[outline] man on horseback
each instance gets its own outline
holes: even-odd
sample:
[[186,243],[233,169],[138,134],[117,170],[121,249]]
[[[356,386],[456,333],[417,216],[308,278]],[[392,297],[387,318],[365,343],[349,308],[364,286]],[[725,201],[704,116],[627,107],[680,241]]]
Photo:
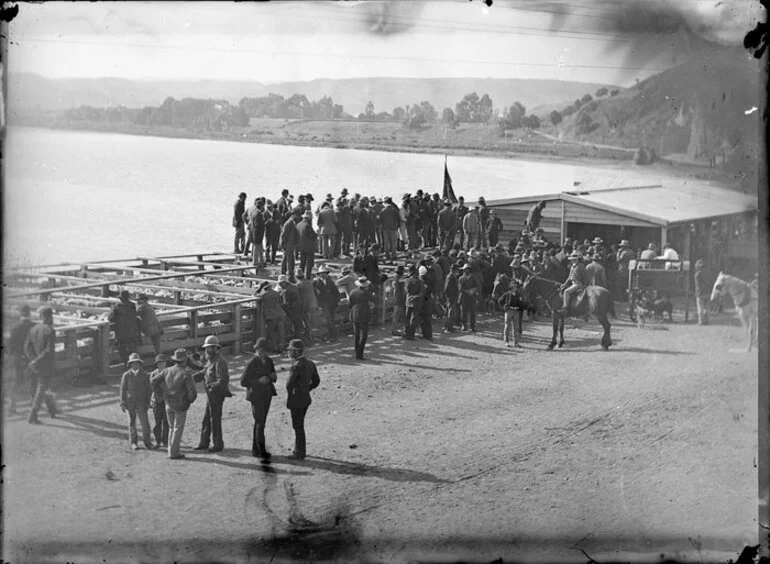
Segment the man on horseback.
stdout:
[[571,265],[570,273],[568,279],[561,287],[563,291],[563,311],[565,315],[569,313],[569,305],[572,295],[585,289],[588,284],[588,278],[586,268],[582,263],[580,254],[574,251],[569,257]]

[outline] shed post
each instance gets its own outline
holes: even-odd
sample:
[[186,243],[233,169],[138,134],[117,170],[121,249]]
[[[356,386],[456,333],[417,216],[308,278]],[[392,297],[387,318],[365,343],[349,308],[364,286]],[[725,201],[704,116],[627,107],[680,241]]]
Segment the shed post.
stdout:
[[189,313],[189,328],[190,334],[189,332],[191,338],[198,338],[198,310],[190,310]]
[[101,374],[101,378],[106,381],[110,374],[110,350],[111,346],[110,339],[110,326],[106,324],[98,328],[97,332],[98,338],[98,346],[96,371]]
[[663,249],[667,242],[667,227],[661,227],[660,248]]
[[[686,224],[683,226],[684,232],[683,240],[682,259],[684,261],[690,261],[691,229],[690,224]],[[685,291],[685,322],[689,322],[689,294],[690,270],[686,270],[684,274],[683,282]]]
[[565,219],[566,217],[565,202],[562,198],[561,203],[561,207],[560,230],[560,242],[559,240],[560,245],[564,244],[566,236],[566,223]]

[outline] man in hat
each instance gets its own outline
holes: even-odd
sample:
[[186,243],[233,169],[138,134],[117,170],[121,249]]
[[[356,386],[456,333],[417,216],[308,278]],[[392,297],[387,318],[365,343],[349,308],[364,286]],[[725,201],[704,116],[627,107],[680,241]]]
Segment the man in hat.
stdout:
[[40,424],[37,414],[44,400],[51,417],[55,417],[58,412],[53,396],[49,390],[55,371],[55,331],[53,327],[53,309],[44,306],[39,311],[41,322],[33,326],[29,331],[26,338],[24,347],[25,355],[29,361],[28,368],[32,378],[36,380],[37,386],[28,422],[34,424]]
[[443,209],[437,213],[437,225],[439,236],[439,247],[442,249],[448,249],[454,239],[457,222],[457,216],[455,210],[453,210],[450,200],[446,199],[443,203]]
[[604,245],[604,241],[599,237],[595,237],[592,242],[593,251],[592,255],[597,253],[602,257],[602,261],[606,255],[606,251]]
[[481,238],[481,231],[482,227],[481,220],[479,213],[479,208],[475,207],[466,214],[463,219],[463,230],[465,234],[466,244],[466,250],[469,250],[473,247],[480,248],[482,243]]
[[368,336],[369,324],[371,319],[371,315],[375,302],[375,298],[370,289],[371,283],[366,277],[362,276],[356,282],[357,288],[350,293],[349,300],[350,319],[353,323],[354,328],[355,348],[355,355],[357,360],[364,360],[364,350]]
[[243,219],[243,215],[245,211],[245,203],[247,196],[246,192],[241,192],[234,206],[232,225],[235,229],[234,248],[234,254],[239,254],[244,252],[245,236],[245,232]]
[[346,264],[341,270],[341,275],[335,282],[338,288],[344,293],[345,297],[349,297],[350,293],[355,289],[355,282],[358,278],[358,275],[354,273],[352,267]]
[[581,255],[577,252],[573,252],[569,257],[571,264],[570,274],[566,282],[561,287],[563,291],[563,311],[565,316],[568,315],[570,302],[572,295],[582,291],[588,284],[588,277],[586,269],[581,260]]
[[650,242],[645,250],[640,253],[640,260],[647,261],[654,260],[657,256],[657,247],[654,242]]
[[403,265],[398,265],[393,282],[394,306],[391,323],[391,334],[394,336],[399,335],[398,327],[406,321],[406,291],[404,281],[405,273],[405,269]]
[[398,234],[401,223],[401,219],[400,212],[393,202],[391,197],[389,196],[384,198],[384,205],[380,213],[380,222],[383,238],[383,249],[386,260],[394,261],[396,260],[398,240]]
[[304,338],[305,342],[310,343],[312,339],[312,332],[315,327],[318,314],[319,306],[314,287],[314,281],[306,278],[303,271],[297,268],[296,276],[296,285],[300,298],[300,313],[304,328]]
[[407,242],[408,250],[411,252],[419,248],[419,238],[417,233],[419,218],[419,209],[416,201],[412,199],[410,195],[406,194],[402,202],[402,209],[407,235]]
[[153,306],[149,303],[147,294],[142,293],[137,296],[137,315],[141,328],[143,334],[149,338],[153,345],[155,351],[159,356],[162,352],[161,338],[164,332],[158,320]]
[[248,223],[249,233],[249,238],[253,244],[252,259],[252,264],[259,268],[265,267],[264,244],[266,228],[265,200],[262,198],[258,198],[255,203],[254,207],[249,209],[248,213],[249,217]]
[[300,338],[304,328],[302,320],[300,305],[300,297],[296,286],[290,283],[288,276],[281,274],[278,278],[278,284],[275,289],[280,294],[281,302],[281,306],[286,313],[292,325],[292,338]]
[[287,220],[290,209],[289,197],[290,197],[288,188],[281,191],[281,196],[276,200],[275,205],[275,209],[278,215],[278,219],[281,225]]
[[445,330],[453,333],[455,325],[459,325],[460,317],[459,301],[460,299],[459,282],[460,274],[460,265],[456,262],[451,264],[449,272],[444,281],[444,296],[447,308],[447,315],[445,325]]
[[372,198],[370,212],[374,225],[374,241],[382,247],[384,246],[384,233],[382,227],[382,222],[381,213],[384,207],[384,200],[381,198]]
[[241,376],[240,385],[247,389],[246,398],[251,404],[254,421],[252,447],[252,456],[258,457],[263,464],[269,464],[271,457],[271,453],[267,451],[265,443],[265,426],[272,399],[277,393],[274,385],[277,380],[276,370],[273,361],[267,354],[267,339],[263,337],[256,340],[254,347],[255,354],[248,362]]
[[405,281],[406,301],[406,325],[404,338],[408,340],[414,340],[416,330],[421,318],[421,309],[423,305],[424,299],[425,288],[423,283],[420,279],[417,267],[413,263],[409,267],[409,278]]
[[197,398],[197,393],[193,379],[186,367],[188,360],[186,350],[181,348],[175,351],[171,359],[175,364],[160,373],[159,383],[166,405],[166,414],[169,426],[168,455],[169,459],[182,459],[186,456],[180,453],[181,440],[186,421],[187,413],[190,406]]
[[136,419],[138,415],[142,428],[143,441],[146,449],[152,449],[149,419],[147,412],[150,406],[151,392],[149,376],[142,366],[142,360],[138,353],[133,353],[129,356],[128,363],[129,368],[122,376],[120,387],[120,407],[123,412],[128,413],[129,421],[129,438],[131,450],[138,450],[137,440]]
[[122,290],[119,295],[119,302],[112,309],[109,315],[108,319],[115,334],[115,338],[121,359],[125,366],[127,366],[129,355],[137,351],[138,345],[141,339],[140,324],[135,304],[129,300],[130,295],[128,290]]
[[276,289],[272,287],[268,281],[263,281],[257,286],[255,294],[261,298],[263,315],[265,322],[266,334],[272,346],[271,350],[276,353],[282,353],[285,342],[285,327],[288,317],[281,304],[281,295]]
[[480,222],[480,242],[475,246],[479,249],[489,246],[486,238],[490,215],[490,210],[485,201],[484,197],[479,197],[478,202],[478,210]]
[[372,291],[376,293],[383,281],[383,277],[379,267],[379,253],[380,249],[379,245],[375,244],[370,249],[366,249],[363,259],[363,265],[362,272],[370,281],[373,287]]
[[[348,200],[344,198],[337,202],[337,208],[336,212],[338,225],[338,238],[335,247],[335,256],[341,255],[345,257],[350,257],[351,245],[354,245],[353,234],[353,211]],[[337,246],[340,249],[337,251]]]
[[427,266],[423,265],[418,268],[418,274],[425,290],[423,294],[423,303],[420,308],[420,322],[422,338],[432,341],[432,320],[434,308],[435,280],[434,276]]
[[460,297],[459,301],[460,305],[462,321],[462,330],[466,331],[470,330],[476,332],[476,310],[477,300],[480,293],[480,285],[477,277],[473,274],[471,265],[466,263],[462,268],[462,274],[458,282]]
[[[202,424],[200,442],[194,450],[208,450],[208,452],[221,452],[224,447],[221,424],[223,403],[226,397],[232,397],[229,387],[229,370],[226,362],[220,353],[221,346],[218,339],[215,335],[208,335],[205,340],[203,346],[206,358],[206,364],[204,369],[193,374],[193,381],[204,381],[207,398],[207,402]],[[213,437],[213,446],[209,446]]]
[[511,347],[511,338],[513,335],[513,347],[521,347],[523,311],[527,308],[527,304],[519,289],[519,284],[517,280],[511,279],[507,290],[498,298],[498,303],[503,310],[505,315],[504,324],[503,340],[507,347]]
[[486,235],[489,247],[495,247],[498,243],[500,233],[503,231],[503,224],[500,218],[498,217],[495,209],[491,209],[489,212],[489,216],[486,228]]
[[275,264],[277,251],[280,243],[280,237],[283,223],[281,219],[280,213],[276,210],[274,205],[268,203],[264,213],[265,223],[265,263]]
[[694,268],[694,287],[698,319],[698,325],[709,325],[709,295],[710,289],[706,277],[706,273],[704,269],[704,263],[702,259],[698,259],[695,263]]
[[525,229],[530,232],[534,233],[539,227],[541,220],[542,214],[542,210],[546,208],[546,201],[540,201],[531,208],[528,214],[525,225]]
[[459,234],[459,242],[460,248],[465,248],[464,218],[470,210],[465,204],[464,196],[458,197],[458,203],[454,207],[456,218],[456,230]]
[[155,368],[150,375],[150,385],[151,389],[150,408],[153,413],[154,421],[153,432],[157,446],[167,447],[168,443],[169,427],[166,412],[166,405],[161,382],[163,379],[163,373],[168,365],[169,359],[165,354],[158,354],[155,358]]
[[599,286],[603,288],[607,289],[607,280],[605,268],[601,263],[602,257],[601,253],[595,253],[592,257],[592,262],[586,267],[586,271],[589,285]]
[[[298,243],[300,254],[300,263],[299,268],[304,272],[307,279],[311,278],[313,269],[318,236],[312,226],[312,213],[308,211],[304,213],[303,218],[296,226],[298,234]],[[293,275],[294,269],[288,273]]]
[[[12,325],[6,346],[6,350],[10,357],[11,379],[10,386],[10,401],[9,414],[16,414],[16,402],[21,389],[25,386],[26,382],[27,369],[28,361],[25,355],[25,342],[30,331],[34,324],[30,319],[31,311],[29,305],[22,305],[19,309],[20,319]],[[30,385],[29,389],[31,393],[31,398],[34,398],[36,385]]]
[[331,341],[336,341],[336,312],[340,299],[340,293],[336,284],[331,279],[329,275],[329,269],[323,264],[319,269],[317,277],[312,282],[313,287],[318,304],[322,310],[327,327],[327,339]]
[[295,434],[295,445],[292,457],[302,461],[306,455],[306,436],[304,426],[304,422],[308,409],[312,402],[310,392],[320,386],[320,378],[315,363],[304,357],[304,345],[301,340],[295,339],[290,342],[288,350],[293,363],[290,369],[290,374],[286,385],[287,395],[287,407],[291,412],[292,424]]
[[295,267],[295,254],[299,240],[299,234],[297,226],[302,217],[302,212],[294,212],[289,219],[284,222],[280,237],[280,245],[283,251],[283,256],[281,264],[281,274],[294,273]]
[[321,209],[318,216],[318,232],[321,238],[323,257],[330,260],[334,254],[334,242],[338,232],[337,224],[338,220],[337,216],[333,208],[331,200],[321,204]]
[[374,218],[369,209],[369,201],[367,197],[363,197],[360,202],[358,207],[354,211],[354,228],[357,234],[357,238],[356,245],[357,249],[363,249],[374,242],[374,231],[375,227]]
[[630,260],[635,260],[636,256],[632,248],[629,240],[623,240],[618,244],[617,259],[617,265],[619,278],[620,294],[625,300],[627,297],[627,290],[629,267]]

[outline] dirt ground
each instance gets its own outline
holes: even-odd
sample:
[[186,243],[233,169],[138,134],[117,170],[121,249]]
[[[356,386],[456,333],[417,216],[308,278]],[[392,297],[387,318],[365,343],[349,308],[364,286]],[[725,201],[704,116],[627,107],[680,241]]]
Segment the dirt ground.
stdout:
[[643,330],[621,319],[613,323],[614,347],[603,353],[596,322],[567,323],[565,348],[548,353],[550,322],[526,323],[524,349],[507,350],[501,346],[501,318],[481,315],[478,333],[443,333],[436,321],[434,341],[407,342],[383,328],[373,328],[365,362],[354,360],[352,337],[311,347],[307,355],[318,363],[322,382],[307,416],[308,458],[301,463],[286,458],[294,443],[285,401],[286,361],[279,362],[279,391],[268,418],[267,443],[275,462],[266,468],[250,455],[252,417],[237,379],[249,355],[228,357],[234,395],[224,406],[225,452],[213,455],[194,452],[205,402],[201,397],[191,408],[182,445],[188,459],[171,462],[162,451],[129,451],[125,418],[118,408],[117,382],[97,388],[57,390],[62,413],[55,421],[42,414],[43,426],[29,426],[21,414],[4,420],[4,484],[5,560],[11,562],[186,562],[379,561],[567,561],[656,560],[664,556],[695,561],[735,559],[743,546],[757,541],[757,355],[729,351],[744,346],[742,330],[727,312],[705,327],[659,322]]

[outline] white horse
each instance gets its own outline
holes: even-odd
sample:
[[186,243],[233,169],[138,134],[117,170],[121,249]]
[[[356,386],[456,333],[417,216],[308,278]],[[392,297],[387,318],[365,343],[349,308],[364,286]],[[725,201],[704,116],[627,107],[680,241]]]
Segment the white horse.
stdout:
[[757,341],[758,321],[758,294],[756,289],[748,283],[733,276],[720,272],[715,282],[711,296],[712,301],[718,297],[729,293],[735,305],[738,316],[747,332],[748,341],[747,352],[751,351],[751,347]]

